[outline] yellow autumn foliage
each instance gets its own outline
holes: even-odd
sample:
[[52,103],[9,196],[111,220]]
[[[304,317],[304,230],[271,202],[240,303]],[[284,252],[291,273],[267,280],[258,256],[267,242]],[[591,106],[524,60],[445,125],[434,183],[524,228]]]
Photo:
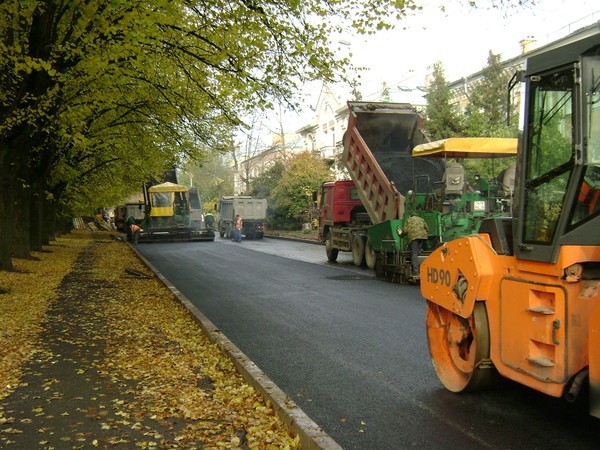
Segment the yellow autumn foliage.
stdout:
[[[174,419],[185,424],[171,440],[180,448],[201,443],[202,448],[299,448],[298,441],[256,390],[244,382],[229,359],[215,344],[211,343],[188,312],[122,241],[111,239],[107,233],[93,233],[79,231],[60,238],[49,247],[50,252],[35,254],[37,261],[15,261],[16,273],[0,272],[0,288],[7,293],[0,294],[0,400],[8,395],[19,383],[22,367],[38,351],[43,351],[43,344],[38,340],[47,308],[59,293],[57,289],[63,277],[70,272],[78,255],[85,247],[101,241],[103,247],[97,253],[92,267],[87,268],[95,280],[110,288],[86,293],[91,298],[101,298],[91,306],[93,314],[103,318],[107,324],[99,337],[105,344],[103,357],[92,361],[93,368],[113,380],[130,382],[129,396],[133,395],[133,400],[114,399],[111,404],[120,411],[116,414],[133,429],[147,431],[148,442],[136,444],[152,446],[152,442],[167,443],[168,438],[152,430],[144,430],[138,418],[149,417],[163,425]],[[125,268],[148,274],[150,278],[127,276]],[[79,371],[87,371],[83,363]],[[83,346],[87,342],[75,342]]]

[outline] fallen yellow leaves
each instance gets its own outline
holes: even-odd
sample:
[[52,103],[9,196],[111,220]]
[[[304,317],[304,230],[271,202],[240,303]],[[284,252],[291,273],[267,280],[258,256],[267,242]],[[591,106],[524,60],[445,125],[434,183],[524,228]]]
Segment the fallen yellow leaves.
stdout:
[[201,441],[208,447],[238,448],[242,445],[252,448],[265,448],[272,444],[276,448],[294,448],[298,446],[284,425],[254,389],[243,381],[228,358],[206,338],[196,323],[163,285],[155,278],[143,280],[114,276],[114,259],[120,259],[129,268],[147,274],[147,268],[131,253],[123,254],[122,246],[112,244],[103,254],[103,260],[98,262],[98,270],[118,286],[116,292],[126,294],[121,297],[115,296],[105,303],[104,315],[117,326],[111,327],[113,334],[105,337],[114,344],[108,346],[113,373],[116,369],[124,379],[137,380],[140,385],[138,399],[151,408],[157,421],[164,421],[173,416],[186,421],[185,433],[178,434],[176,441],[181,445],[186,442]]
[[69,271],[81,250],[89,241],[79,232],[71,235],[60,237],[48,247],[46,252],[33,252],[31,260],[16,259],[12,262],[17,272],[0,272],[0,292],[7,291],[0,294],[0,362],[0,399],[6,397],[17,385],[22,364],[34,353],[34,344],[40,331],[40,324],[45,315],[48,304],[55,296],[54,290]]
[[[51,247],[53,252],[36,255],[41,261],[15,261],[20,273],[0,273],[0,286],[10,292],[0,295],[0,332],[3,336],[0,340],[0,400],[18,386],[23,364],[36,352],[43,352],[44,346],[37,338],[48,306],[55,297],[54,291],[64,276],[70,272],[79,253],[88,245],[102,243],[101,251],[94,252],[93,265],[84,267],[98,287],[85,293],[85,317],[91,317],[83,335],[65,337],[64,343],[91,349],[100,344],[103,350],[88,361],[76,361],[70,375],[86,381],[93,372],[124,390],[115,393],[115,397],[102,402],[93,396],[88,399],[96,406],[56,414],[66,417],[85,416],[94,420],[99,433],[111,433],[103,437],[81,433],[60,437],[61,441],[86,442],[98,448],[107,444],[146,448],[206,448],[299,449],[299,438],[294,436],[255,389],[244,382],[227,356],[205,336],[187,311],[124,243],[95,233],[75,232]],[[48,404],[60,398],[61,394],[50,392],[59,389],[64,380],[48,377],[41,380],[41,390],[49,393]],[[0,404],[0,420],[9,426],[3,431],[14,436],[19,433],[18,425],[8,421]],[[52,417],[40,403],[31,409],[31,417]],[[126,269],[148,274],[148,278],[127,276]],[[133,442],[127,430],[148,438]],[[102,319],[102,331],[94,329],[94,317]],[[57,355],[45,354],[49,365]],[[49,440],[41,436],[40,444]]]

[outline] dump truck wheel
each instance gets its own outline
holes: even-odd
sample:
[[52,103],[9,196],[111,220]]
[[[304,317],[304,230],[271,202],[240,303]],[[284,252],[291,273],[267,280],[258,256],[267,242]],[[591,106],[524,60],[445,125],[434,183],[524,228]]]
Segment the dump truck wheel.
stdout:
[[454,392],[483,389],[491,387],[496,383],[498,374],[489,358],[490,341],[487,314],[484,302],[476,302],[473,313],[469,318],[465,319],[432,302],[427,301],[427,316],[426,320],[429,349],[433,364],[440,380],[447,389]]
[[372,244],[370,238],[367,238],[366,244],[365,247],[365,261],[366,265],[369,269],[373,269],[375,268],[376,260],[376,255],[374,250],[373,249]]
[[327,232],[325,243],[327,257],[329,262],[335,262],[337,259],[339,250],[337,248],[333,248],[333,244],[331,234]]
[[352,242],[352,251],[353,261],[354,265],[360,267],[364,267],[365,263],[365,243],[361,235],[354,235]]

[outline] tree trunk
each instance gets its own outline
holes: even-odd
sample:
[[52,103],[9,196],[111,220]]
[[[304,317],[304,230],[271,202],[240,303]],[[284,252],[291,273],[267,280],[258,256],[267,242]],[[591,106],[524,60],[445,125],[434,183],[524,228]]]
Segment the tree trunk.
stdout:
[[59,216],[59,212],[55,200],[51,200],[46,202],[45,207],[45,216],[44,220],[42,224],[43,232],[44,245],[48,245],[52,241],[56,240],[57,237],[64,233],[63,232],[64,225],[60,222],[63,220]]
[[39,251],[43,250],[44,240],[44,212],[46,203],[45,196],[45,191],[40,184],[38,184],[32,189],[33,193],[31,198],[30,215],[30,243],[32,251]]
[[0,173],[0,191],[2,194],[0,197],[0,270],[9,271],[15,271],[14,267],[12,263],[12,242],[14,234],[15,221],[14,213],[15,193],[14,186],[16,182],[13,171],[3,169]]
[[50,189],[51,198],[44,202],[44,214],[42,223],[43,231],[43,236],[48,242],[43,242],[45,246],[51,241],[55,240],[57,236],[70,232],[73,228],[72,219],[64,217],[64,213],[60,206],[61,202],[60,201],[67,184],[59,184]]
[[31,259],[30,234],[30,188],[21,189],[17,189],[17,197],[18,201],[15,204],[14,216],[16,225],[12,242],[12,256],[16,258],[27,259]]

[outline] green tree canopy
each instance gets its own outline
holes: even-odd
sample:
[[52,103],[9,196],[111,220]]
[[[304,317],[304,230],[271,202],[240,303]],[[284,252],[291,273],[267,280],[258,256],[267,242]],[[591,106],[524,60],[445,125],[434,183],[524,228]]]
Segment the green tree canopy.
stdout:
[[[505,69],[501,61],[500,55],[495,54],[490,51],[488,57],[487,66],[483,68],[481,81],[473,85],[469,90],[469,102],[464,113],[462,127],[464,136],[471,137],[517,137],[517,129],[516,124],[510,127],[506,125],[508,103],[507,99],[508,83],[515,70]],[[497,176],[500,170],[507,167],[514,162],[515,158],[505,158],[501,160],[477,159],[465,160],[464,165],[469,174],[470,182],[474,184],[473,175],[477,174],[485,179],[491,179]],[[516,111],[512,110],[510,115],[516,117]]]
[[200,197],[204,206],[205,211],[215,210],[222,195],[232,195],[234,175],[234,170],[230,161],[226,159],[224,155],[220,154],[212,154],[201,160],[191,161],[186,164],[183,170],[179,171],[178,178],[182,184],[193,186],[198,188]]
[[270,198],[276,187],[280,182],[286,169],[286,166],[283,160],[278,159],[264,171],[253,179],[251,185],[251,191],[249,194],[257,198]]
[[279,182],[272,191],[272,197],[275,202],[275,207],[287,217],[294,218],[300,222],[306,222],[310,223],[314,217],[314,211],[313,192],[318,192],[323,182],[331,179],[330,169],[322,158],[313,156],[310,152],[302,152],[292,158],[286,166]]
[[316,79],[332,80],[343,76],[349,62],[335,54],[328,37],[350,28],[359,34],[390,27],[389,21],[398,19],[415,4],[410,0],[397,2],[341,0],[334,5],[324,0],[245,1],[143,0],[8,0],[0,3],[0,216],[0,269],[12,269],[11,254],[27,255],[30,248],[39,248],[57,230],[55,219],[86,208],[93,209],[188,158],[231,148],[233,127],[241,125],[241,117],[253,108],[269,108],[276,98],[292,104],[304,81]]
[[425,128],[426,132],[432,140],[438,140],[456,136],[460,134],[460,122],[459,113],[456,108],[451,102],[451,93],[445,78],[443,66],[441,62],[436,62],[433,67],[432,81],[425,96],[427,103],[425,114],[426,118]]
[[463,119],[463,132],[465,136],[476,137],[516,137],[516,127],[509,128],[506,124],[508,102],[507,101],[508,83],[514,71],[503,67],[500,56],[489,51],[487,65],[482,71],[482,76],[480,81],[471,85],[468,96],[469,100]]

